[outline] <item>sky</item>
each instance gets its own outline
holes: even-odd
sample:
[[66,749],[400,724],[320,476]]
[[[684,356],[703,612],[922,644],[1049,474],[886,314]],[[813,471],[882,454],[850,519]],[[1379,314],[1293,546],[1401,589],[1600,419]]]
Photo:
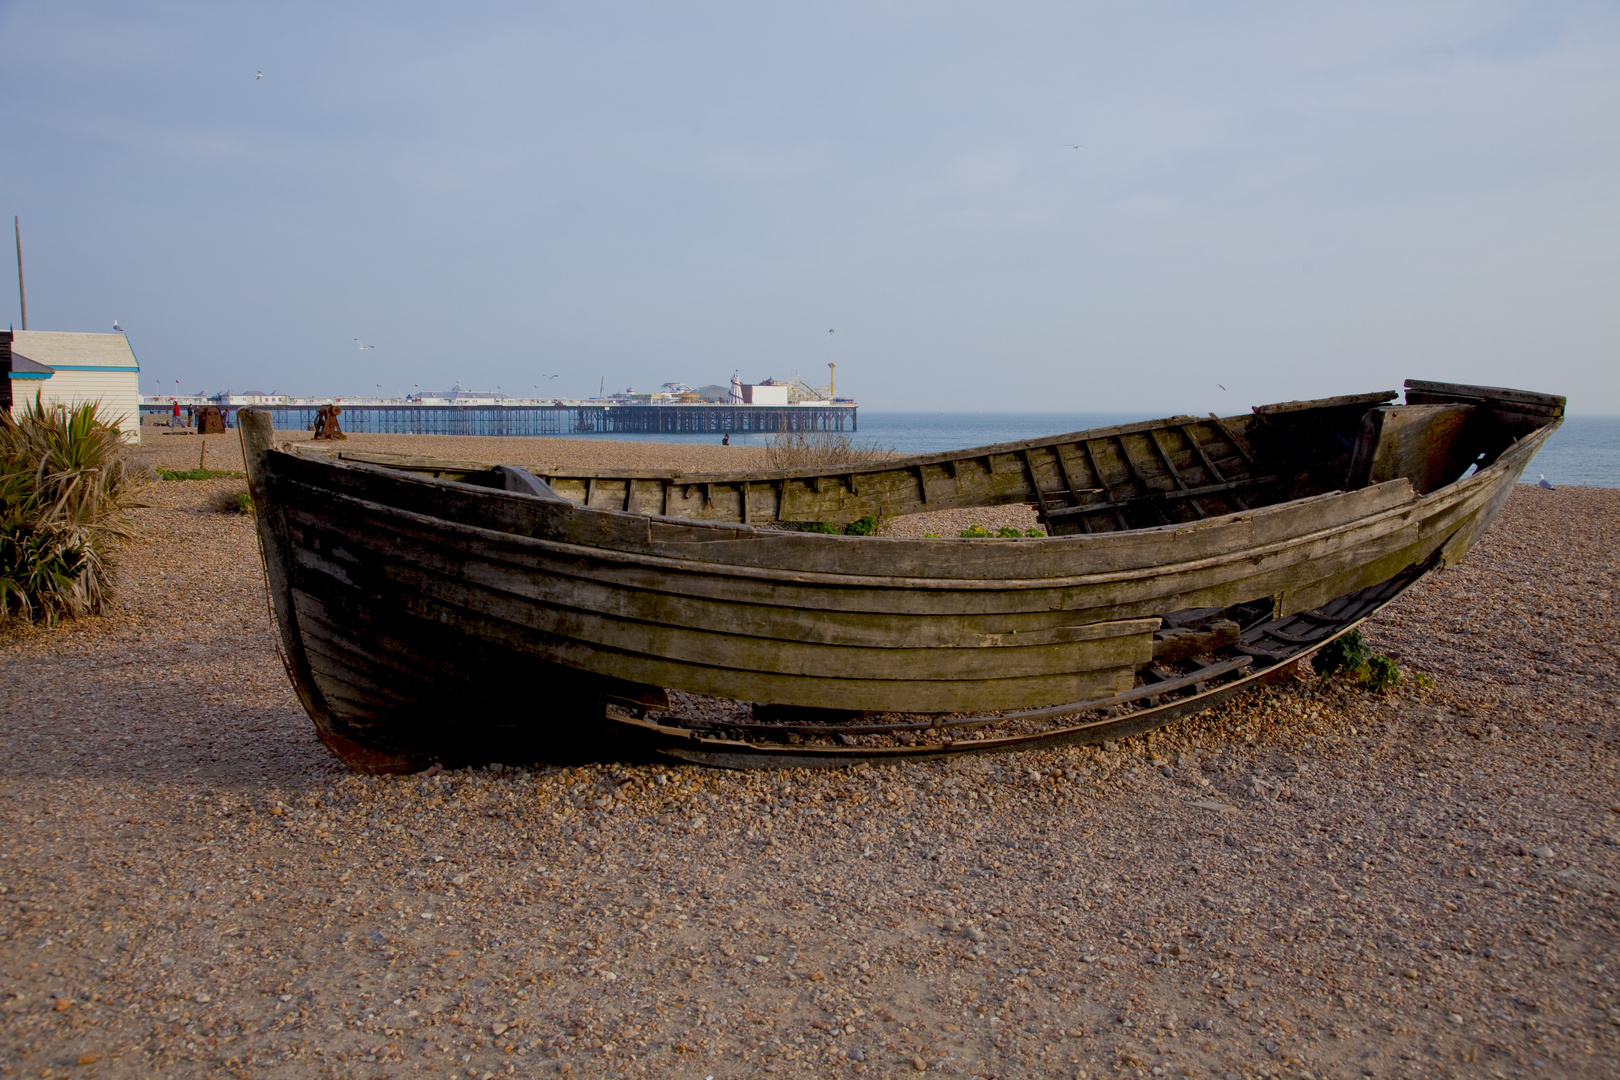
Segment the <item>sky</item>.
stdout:
[[[874,410],[1240,412],[1250,404],[1394,388],[1406,377],[1512,386],[1568,395],[1571,413],[1620,414],[1620,5],[1600,3],[921,3],[109,4],[0,1],[0,212],[21,217],[30,329],[107,331],[119,319],[141,361],[143,393],[229,389],[354,396],[464,386],[549,396],[795,376],[821,386],[836,362],[836,391]],[[14,276],[7,291],[1,322],[20,323]]]

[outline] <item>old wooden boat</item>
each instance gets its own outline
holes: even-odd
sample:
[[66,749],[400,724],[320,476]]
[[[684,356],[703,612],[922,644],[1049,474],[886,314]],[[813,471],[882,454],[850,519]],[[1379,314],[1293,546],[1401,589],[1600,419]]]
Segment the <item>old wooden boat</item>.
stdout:
[[[644,737],[670,755],[727,765],[809,763],[1003,749],[1132,734],[1208,706],[1344,633],[1430,570],[1457,562],[1489,525],[1531,457],[1562,420],[1564,398],[1509,389],[1408,381],[1404,403],[1394,391],[1256,407],[1249,415],[1171,418],[988,447],[812,469],[710,473],[537,469],[274,444],[269,412],[243,409],[241,428],[268,582],[291,680],[327,746],[355,768],[408,771],[441,762],[536,759],[556,743],[607,730]],[[1033,503],[1048,534],[1038,539],[910,539],[803,532],[792,525],[1014,502]]]

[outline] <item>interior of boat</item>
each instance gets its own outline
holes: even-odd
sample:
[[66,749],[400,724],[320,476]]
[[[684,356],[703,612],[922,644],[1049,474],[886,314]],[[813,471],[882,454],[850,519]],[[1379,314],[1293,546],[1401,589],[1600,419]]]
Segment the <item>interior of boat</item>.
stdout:
[[750,524],[791,523],[830,525],[944,509],[1016,503],[1034,504],[1047,535],[1114,532],[1190,522],[1405,477],[1422,496],[1490,464],[1517,439],[1563,415],[1564,398],[1515,390],[1407,380],[1404,404],[1395,390],[1260,406],[1240,416],[1176,417],[945,453],[888,457],[821,468],[712,473],[614,469],[522,469],[344,449],[337,456],[484,486],[558,498],[591,508]]

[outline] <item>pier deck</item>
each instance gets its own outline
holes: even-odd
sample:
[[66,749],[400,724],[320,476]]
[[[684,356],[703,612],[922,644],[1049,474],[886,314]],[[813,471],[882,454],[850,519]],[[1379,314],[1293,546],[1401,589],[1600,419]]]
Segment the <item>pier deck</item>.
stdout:
[[[652,405],[632,404],[578,405],[534,405],[338,404],[342,407],[341,425],[345,431],[356,433],[522,436],[623,433],[627,434],[754,433],[857,430],[857,406],[853,404],[821,405]],[[258,406],[270,410],[277,430],[310,430],[321,404],[271,405]],[[163,403],[141,404],[142,414],[169,415],[172,406]]]

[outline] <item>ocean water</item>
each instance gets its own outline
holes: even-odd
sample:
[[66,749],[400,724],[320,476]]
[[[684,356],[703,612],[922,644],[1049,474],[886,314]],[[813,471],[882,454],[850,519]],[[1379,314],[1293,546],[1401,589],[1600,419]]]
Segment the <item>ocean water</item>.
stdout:
[[1524,482],[1536,482],[1538,475],[1543,474],[1556,486],[1620,487],[1620,416],[1576,416],[1567,418],[1532,460],[1524,475]]
[[[976,412],[885,412],[861,410],[858,414],[858,430],[848,434],[855,443],[903,453],[929,453],[1013,441],[1151,419],[1155,414],[1139,413]],[[1554,485],[1620,487],[1620,416],[1579,416],[1568,418],[1537,455],[1525,473],[1526,482],[1533,482],[1543,472]],[[720,436],[712,434],[660,434],[638,435],[613,434],[570,437],[644,441],[719,443]],[[747,434],[732,436],[732,444],[762,446],[771,441],[771,434]]]

